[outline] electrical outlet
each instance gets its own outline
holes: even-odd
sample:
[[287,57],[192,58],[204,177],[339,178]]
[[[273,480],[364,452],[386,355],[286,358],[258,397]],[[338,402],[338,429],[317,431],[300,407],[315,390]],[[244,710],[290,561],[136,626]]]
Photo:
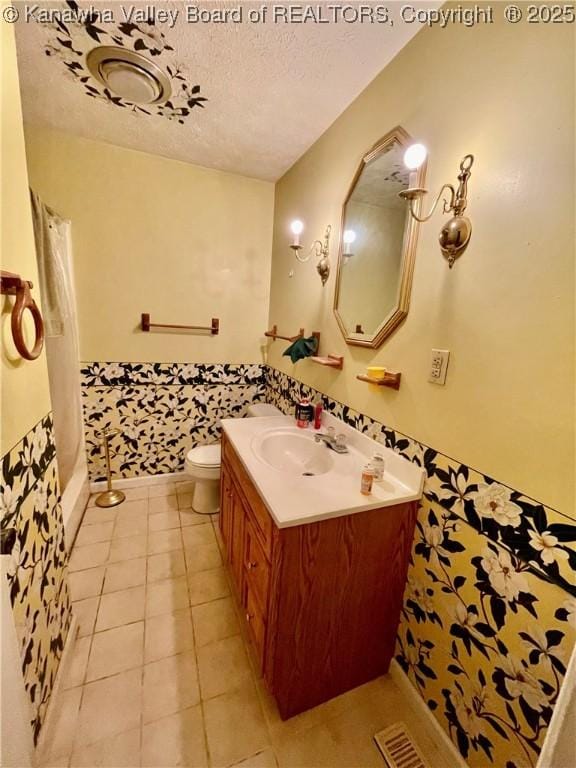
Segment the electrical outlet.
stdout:
[[428,381],[438,385],[444,385],[445,383],[450,351],[448,350],[433,349],[431,359]]

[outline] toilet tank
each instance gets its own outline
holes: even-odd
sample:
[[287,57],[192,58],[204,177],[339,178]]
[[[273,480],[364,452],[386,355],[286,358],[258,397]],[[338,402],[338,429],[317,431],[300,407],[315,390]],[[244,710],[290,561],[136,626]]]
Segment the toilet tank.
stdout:
[[273,405],[264,403],[255,403],[248,406],[247,411],[248,417],[266,417],[279,416],[283,414]]

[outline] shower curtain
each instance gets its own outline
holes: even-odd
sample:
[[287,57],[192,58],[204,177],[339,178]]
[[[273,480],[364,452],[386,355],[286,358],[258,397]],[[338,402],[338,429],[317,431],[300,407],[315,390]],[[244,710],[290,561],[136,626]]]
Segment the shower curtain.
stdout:
[[31,192],[32,207],[41,296],[46,336],[46,354],[53,413],[54,435],[61,493],[65,489],[79,464],[85,461],[79,367],[79,355],[75,297],[72,272],[70,222],[63,219],[42,203],[37,194]]

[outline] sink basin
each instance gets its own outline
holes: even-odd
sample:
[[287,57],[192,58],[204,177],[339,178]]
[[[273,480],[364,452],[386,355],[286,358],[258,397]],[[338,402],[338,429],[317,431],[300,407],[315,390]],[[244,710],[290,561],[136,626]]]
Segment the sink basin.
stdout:
[[260,435],[253,441],[252,448],[257,457],[271,467],[292,476],[315,476],[325,474],[333,468],[333,459],[325,445],[316,443],[313,436],[300,433],[290,429],[282,429]]

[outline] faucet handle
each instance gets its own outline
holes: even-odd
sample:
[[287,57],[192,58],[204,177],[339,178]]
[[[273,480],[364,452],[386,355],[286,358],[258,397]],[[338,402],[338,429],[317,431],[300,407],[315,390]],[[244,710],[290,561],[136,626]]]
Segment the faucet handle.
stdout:
[[334,427],[330,426],[328,426],[326,430],[326,434],[329,438],[334,439],[335,433],[335,431]]
[[338,447],[345,447],[346,445],[346,436],[344,433],[340,433],[336,436],[335,440],[337,448]]

